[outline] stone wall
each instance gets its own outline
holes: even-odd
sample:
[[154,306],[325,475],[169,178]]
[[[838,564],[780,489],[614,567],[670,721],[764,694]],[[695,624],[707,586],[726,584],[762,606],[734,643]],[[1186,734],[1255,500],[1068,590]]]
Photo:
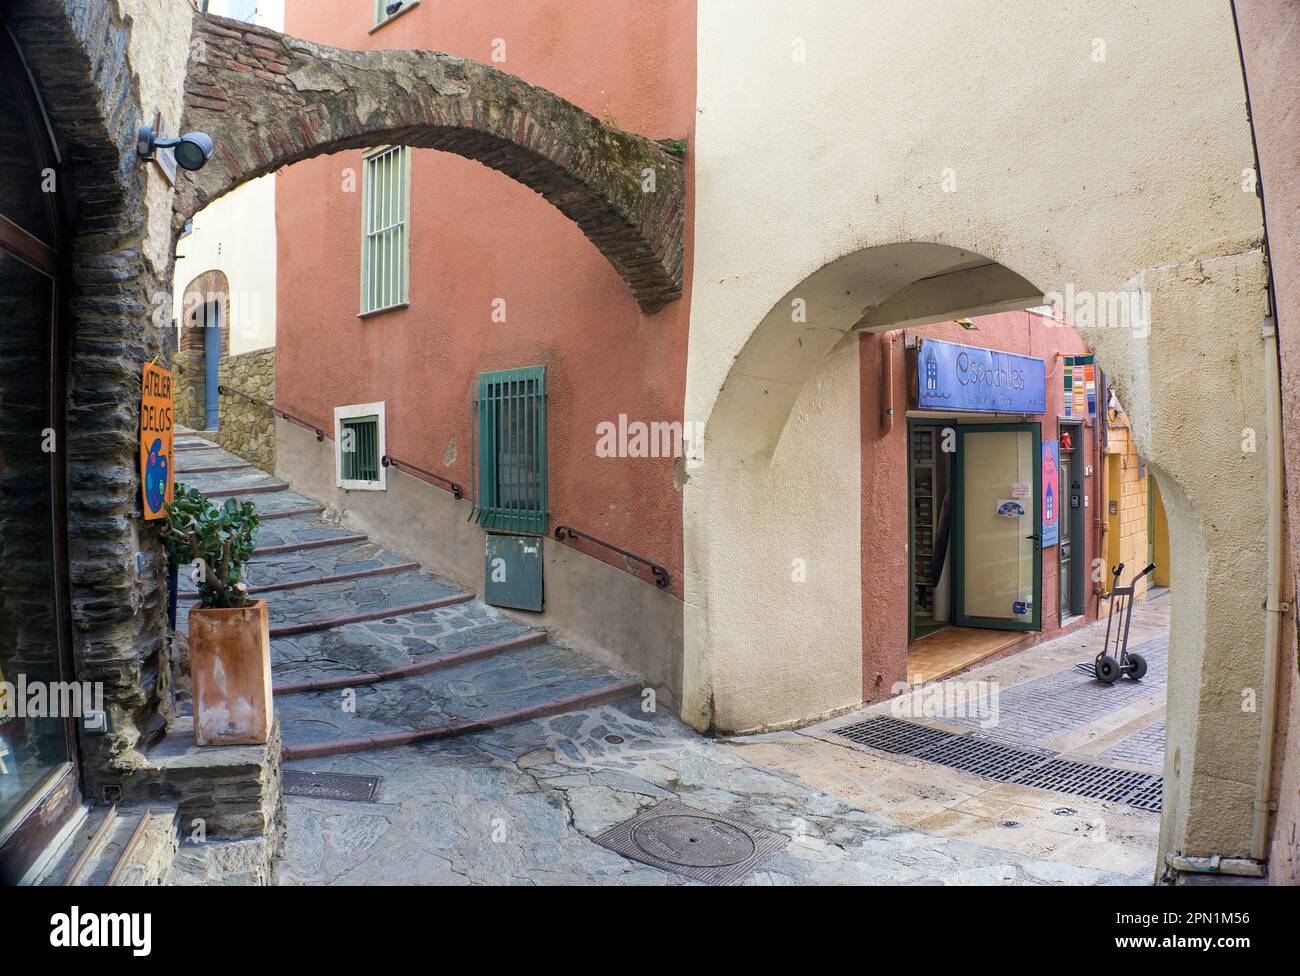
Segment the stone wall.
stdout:
[[222,391],[219,403],[219,428],[214,439],[223,447],[269,472],[273,472],[275,463],[274,413],[266,404],[273,404],[275,396],[275,348],[271,347],[221,359],[218,366],[218,381]]
[[[143,752],[165,729],[167,701],[165,558],[154,525],[142,522],[138,451],[139,397],[142,363],[170,355],[169,321],[156,313],[170,294],[170,186],[156,165],[140,165],[134,155],[135,132],[146,115],[140,104],[165,108],[174,119],[184,73],[151,60],[146,72],[135,59],[141,51],[187,51],[191,11],[179,3],[13,0],[5,5],[5,25],[13,32],[44,99],[51,126],[64,149],[65,166],[58,179],[59,194],[72,222],[67,245],[72,255],[65,444],[73,663],[77,680],[102,683],[109,730],[105,734],[78,733],[86,796],[98,800],[144,764]],[[148,97],[138,88],[146,77],[155,90]]]

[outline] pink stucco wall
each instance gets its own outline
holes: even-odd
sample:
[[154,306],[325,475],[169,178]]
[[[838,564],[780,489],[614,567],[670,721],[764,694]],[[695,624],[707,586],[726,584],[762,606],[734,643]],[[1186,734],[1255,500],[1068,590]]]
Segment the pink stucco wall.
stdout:
[[[346,171],[362,172],[359,150],[308,160],[283,170],[277,185],[279,245],[277,400],[286,411],[329,427],[335,405],[386,401],[388,452],[465,484],[470,484],[470,389],[477,372],[542,364],[547,366],[551,524],[567,523],[666,565],[676,580],[681,574],[681,506],[671,459],[597,458],[596,425],[605,420],[682,420],[689,294],[654,315],[643,315],[625,284],[578,228],[533,191],[476,162],[428,149],[413,153],[410,306],[358,320],[361,193],[344,191]],[[287,0],[286,33],[350,49],[427,48],[491,64],[562,96],[614,125],[655,138],[690,139],[694,116],[694,0],[546,0],[424,1],[371,34],[371,4],[352,0]],[[493,300],[505,300],[507,322],[492,322]],[[504,42],[505,62],[492,60],[498,39]]]
[[[970,331],[952,322],[887,333],[865,334],[860,338],[862,509],[863,698],[869,702],[888,698],[892,684],[905,680],[908,648],[908,515],[907,416],[909,397],[904,338],[921,337],[1001,350],[1046,360],[1047,412],[1042,418],[1029,418],[1042,423],[1044,440],[1057,438],[1056,419],[1063,414],[1062,355],[1088,355],[1088,347],[1073,329],[1024,310],[976,318],[977,331]],[[1097,549],[1102,513],[1099,496],[1103,467],[1097,456],[1095,420],[1085,427],[1081,455],[1095,470],[1084,486],[1090,498],[1085,520],[1085,566],[1090,566]],[[1026,644],[1060,634],[1057,551],[1054,546],[1043,552],[1042,632],[1027,637]],[[892,366],[894,421],[889,434],[881,434],[882,360],[887,356]],[[1085,618],[1072,624],[1070,630],[1095,618],[1099,605],[1088,583]]]

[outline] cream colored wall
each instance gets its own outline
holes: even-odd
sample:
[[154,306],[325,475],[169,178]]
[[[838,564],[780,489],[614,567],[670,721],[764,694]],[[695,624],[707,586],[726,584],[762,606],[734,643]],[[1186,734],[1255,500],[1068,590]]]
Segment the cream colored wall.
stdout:
[[173,306],[179,319],[190,311],[182,306],[183,291],[192,280],[207,270],[220,269],[225,273],[230,288],[230,355],[275,346],[276,286],[275,173],[247,183],[212,203],[193,217],[193,232],[178,239],[173,287]]
[[[118,17],[132,22],[127,55],[133,65],[148,66],[148,70],[138,70],[135,77],[140,106],[146,122],[152,124],[154,112],[161,112],[165,123],[174,129],[182,109],[184,80],[194,7],[186,0],[115,0]],[[145,193],[146,232],[144,254],[154,273],[165,280],[171,257],[171,226],[172,186],[158,165],[149,162]],[[156,321],[165,326],[168,317],[159,314]],[[165,296],[156,296],[159,306],[165,306]]]
[[[225,273],[230,289],[230,320],[229,353],[233,355],[274,346],[276,334],[277,256],[275,213],[275,173],[244,184],[206,207],[193,217],[193,231],[177,241],[172,301],[176,319],[182,319],[187,311],[182,304],[184,288],[199,274],[217,268]],[[255,23],[277,30],[284,29],[284,0],[258,0]],[[223,16],[228,14],[229,0],[211,0],[209,12]]]
[[[962,266],[954,252],[903,247],[908,242],[936,242],[995,261],[1033,283],[1031,289],[964,287],[971,305],[1050,292],[1144,289],[1151,301],[1151,330],[1079,328],[1110,374],[1133,420],[1136,441],[1164,488],[1178,581],[1174,591],[1164,852],[1243,854],[1248,846],[1254,747],[1260,717],[1241,709],[1242,690],[1261,681],[1264,451],[1242,452],[1242,429],[1264,432],[1261,323],[1264,306],[1259,202],[1239,185],[1253,159],[1230,13],[1218,0],[1180,4],[1091,0],[1038,5],[971,0],[900,4],[886,0],[700,0],[692,314],[685,416],[708,421],[704,462],[684,490],[687,616],[683,715],[697,727],[755,728],[850,705],[860,650],[851,621],[861,575],[844,537],[855,527],[847,482],[858,463],[855,423],[832,390],[816,387],[839,367],[823,359],[874,306],[919,277]],[[803,550],[826,560],[815,603],[792,599],[780,569]],[[802,660],[788,638],[796,633],[820,650]],[[791,322],[790,301],[809,301],[807,323]],[[944,192],[945,169],[955,181],[955,192]],[[939,311],[959,312],[960,296]]]

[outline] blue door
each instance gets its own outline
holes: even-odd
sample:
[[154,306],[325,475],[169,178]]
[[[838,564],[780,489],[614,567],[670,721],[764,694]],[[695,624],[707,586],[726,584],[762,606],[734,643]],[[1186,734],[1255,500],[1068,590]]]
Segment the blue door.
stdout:
[[220,306],[214,303],[204,305],[205,399],[205,429],[214,430],[218,428],[219,405],[218,382],[218,366],[220,355]]

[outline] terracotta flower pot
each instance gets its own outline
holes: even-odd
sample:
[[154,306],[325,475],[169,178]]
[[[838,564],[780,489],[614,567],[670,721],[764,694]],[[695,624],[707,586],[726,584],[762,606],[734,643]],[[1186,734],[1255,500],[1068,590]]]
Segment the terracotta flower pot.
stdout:
[[220,744],[262,744],[269,739],[273,717],[268,610],[266,600],[255,600],[245,608],[229,609],[192,608],[189,617],[189,637],[196,740],[199,745]]

